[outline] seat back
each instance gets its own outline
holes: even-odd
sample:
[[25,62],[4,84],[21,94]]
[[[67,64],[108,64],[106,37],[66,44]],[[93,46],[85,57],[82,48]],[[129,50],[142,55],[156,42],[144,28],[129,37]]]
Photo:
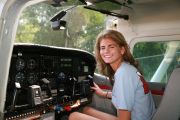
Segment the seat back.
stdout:
[[169,80],[164,93],[163,97],[159,106],[157,109],[157,110],[152,119],[153,120],[179,120],[180,118],[180,68],[175,68],[172,73]]
[[159,108],[158,107],[161,101],[164,94],[165,89],[166,87],[166,83],[152,82],[148,82],[148,85],[150,90],[152,94],[155,105],[155,108]]

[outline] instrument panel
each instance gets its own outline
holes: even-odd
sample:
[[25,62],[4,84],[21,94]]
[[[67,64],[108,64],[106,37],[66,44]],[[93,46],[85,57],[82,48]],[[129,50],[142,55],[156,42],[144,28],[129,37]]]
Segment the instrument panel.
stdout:
[[[71,107],[78,103],[79,107],[81,102],[84,104],[89,103],[91,100],[92,91],[90,88],[90,84],[92,84],[92,80],[96,64],[94,57],[89,53],[81,50],[73,49],[61,48],[27,44],[15,44],[14,47],[11,62],[8,85],[7,90],[5,110],[6,112],[5,117],[6,119],[15,118],[17,119],[17,115],[13,116],[12,113],[16,111],[16,112],[20,114],[30,110],[35,111],[39,108],[40,114],[43,111],[55,111],[57,120],[58,118],[58,114],[64,112],[68,112],[67,107]],[[61,109],[57,108],[61,105]],[[24,115],[23,120],[25,116]]]

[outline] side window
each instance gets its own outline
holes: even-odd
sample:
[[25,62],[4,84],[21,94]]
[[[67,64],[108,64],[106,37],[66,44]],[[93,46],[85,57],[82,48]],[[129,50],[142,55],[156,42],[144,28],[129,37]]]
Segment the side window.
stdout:
[[155,41],[157,42],[139,42],[135,44],[133,51],[133,55],[135,58],[135,59],[139,61],[140,67],[143,72],[144,76],[147,81],[152,82],[167,83],[168,80],[174,68],[178,66],[180,62],[180,42],[178,41],[173,41],[165,42],[161,41],[159,42]]

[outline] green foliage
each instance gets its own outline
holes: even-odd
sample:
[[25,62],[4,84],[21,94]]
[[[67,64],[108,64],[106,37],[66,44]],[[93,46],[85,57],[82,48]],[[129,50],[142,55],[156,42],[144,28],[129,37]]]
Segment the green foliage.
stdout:
[[93,53],[94,47],[95,42],[97,34],[104,29],[105,25],[104,26],[105,21],[103,20],[105,20],[105,16],[104,15],[99,13],[99,15],[97,12],[86,10],[84,10],[83,13],[84,17],[86,20],[86,24],[84,24],[83,29],[80,29],[82,30],[78,32],[82,35],[78,36],[78,41],[76,43],[77,48],[83,49],[92,53]]
[[166,51],[166,44],[163,42],[156,42],[158,43],[152,42],[141,42],[143,43],[138,43],[134,46],[133,53],[133,54],[136,59],[140,63],[140,67],[143,72],[143,73],[145,77],[145,79],[149,81],[153,75],[157,68],[161,62],[164,56],[164,52]]
[[[156,42],[158,43],[152,42],[141,42],[143,43],[139,43],[134,46],[133,53],[134,57],[136,58],[144,56],[144,53],[146,53],[146,56],[150,56],[155,55],[164,54],[164,53],[166,49],[166,43],[162,42]],[[153,49],[153,53],[152,51]]]
[[[24,10],[20,18],[19,23],[19,24],[16,36],[16,42],[20,42],[27,43],[25,42],[31,43],[44,44],[49,45],[53,45],[62,46],[63,43],[64,45],[64,41],[60,39],[63,37],[59,36],[64,34],[61,32],[55,33],[51,28],[50,21],[49,21],[53,14],[60,10],[59,9],[48,6],[46,4],[42,3],[39,4],[30,6]],[[59,37],[53,37],[51,36],[56,36],[55,35]]]

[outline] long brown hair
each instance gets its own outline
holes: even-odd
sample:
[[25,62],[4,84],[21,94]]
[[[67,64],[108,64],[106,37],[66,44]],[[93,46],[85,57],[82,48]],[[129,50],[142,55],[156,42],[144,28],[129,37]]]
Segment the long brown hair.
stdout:
[[95,55],[97,63],[97,66],[100,73],[102,73],[102,74],[107,76],[111,79],[113,78],[115,71],[111,68],[110,64],[105,63],[101,57],[100,52],[100,44],[101,40],[105,38],[109,38],[111,39],[119,45],[119,47],[123,47],[125,48],[125,52],[123,56],[123,61],[129,62],[129,63],[135,67],[141,72],[139,69],[137,61],[136,62],[132,55],[130,51],[129,47],[123,35],[119,32],[115,30],[105,30],[103,31],[98,35],[96,39],[95,50]]

